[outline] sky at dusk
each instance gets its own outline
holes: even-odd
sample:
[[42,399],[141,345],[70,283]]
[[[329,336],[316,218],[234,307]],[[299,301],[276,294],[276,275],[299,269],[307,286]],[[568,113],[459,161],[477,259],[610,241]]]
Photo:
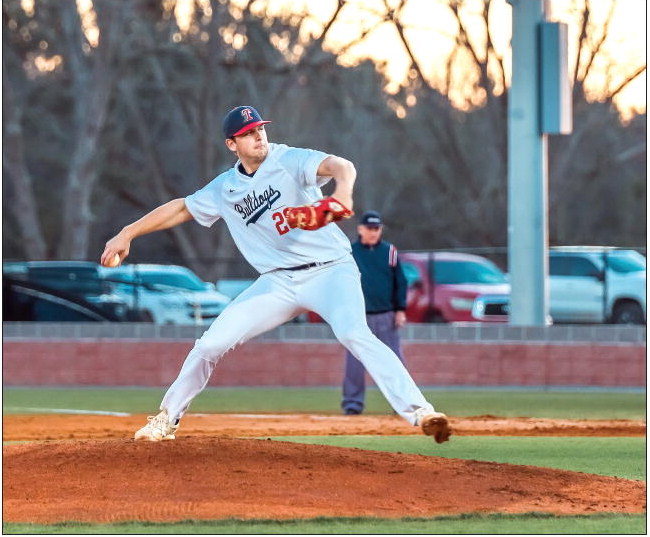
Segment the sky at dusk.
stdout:
[[[351,66],[361,59],[370,58],[381,65],[388,82],[386,89],[390,92],[396,91],[409,75],[410,60],[393,24],[381,22],[388,5],[395,8],[400,0],[348,0],[328,34],[324,47],[339,56],[339,63]],[[614,88],[646,62],[646,0],[590,0],[594,28],[590,35],[593,43],[601,39],[610,8],[612,15],[606,38],[585,85],[589,98],[597,99],[605,87]],[[448,0],[408,0],[400,16],[408,42],[426,77],[436,87],[441,87],[445,72],[445,65],[454,47],[457,24],[448,6]],[[330,20],[339,0],[254,0],[251,5],[254,11],[276,15],[283,13],[302,13],[301,30],[305,36],[322,34],[324,21]],[[511,7],[506,0],[492,0],[489,23],[496,51],[504,60],[506,76],[509,81],[511,22]],[[569,66],[575,65],[577,37],[580,29],[578,13],[586,0],[546,0],[548,20],[566,22],[569,28]],[[624,117],[628,117],[636,111],[645,112],[647,95],[646,76],[644,71],[614,98]],[[481,18],[482,0],[464,0],[461,4],[461,16],[479,53],[485,37],[485,27]],[[210,13],[210,0],[163,0],[167,9],[174,10],[181,30],[187,31],[189,15],[198,4],[205,15]],[[97,44],[98,34],[92,11],[92,0],[76,0],[86,35],[92,47]],[[460,95],[467,86],[460,71],[457,75],[457,106],[467,97]],[[51,70],[59,64],[44,55],[39,59],[45,70]],[[20,0],[27,12],[34,9],[34,0]],[[234,35],[234,43],[245,44],[245,37]],[[359,44],[351,45],[367,29],[368,33]],[[251,0],[234,0],[233,5],[242,5]]]
[[[646,49],[646,0],[592,0],[591,7],[595,28],[594,39],[599,39],[611,5],[613,15],[606,40],[603,46],[604,53],[587,81],[587,87],[595,97],[605,84],[616,85],[641,65],[645,65]],[[409,0],[402,14],[402,21],[406,28],[406,34],[415,55],[422,64],[426,74],[434,81],[438,78],[453,47],[456,23],[447,5],[447,0]],[[369,33],[361,44],[355,46],[340,57],[340,62],[350,65],[365,56],[385,63],[385,71],[390,81],[388,89],[394,91],[409,73],[409,59],[392,25],[384,23]],[[385,10],[384,0],[350,0],[330,32],[325,46],[335,52],[359,36],[364,29],[374,27]],[[275,13],[288,9],[311,14],[303,22],[304,31],[319,35],[322,30],[322,21],[328,19],[335,10],[336,0],[257,0],[260,8],[267,6]],[[509,43],[511,35],[511,8],[505,0],[493,0],[490,22],[496,48],[509,65],[510,58]],[[569,66],[575,64],[576,46],[579,26],[575,8],[583,5],[583,1],[553,0],[547,3],[547,19],[568,23],[570,48]],[[627,110],[646,111],[646,78],[644,73],[627,86],[616,98],[617,105]],[[484,34],[480,16],[482,3],[478,0],[464,0],[462,13],[469,30],[479,36]],[[390,6],[398,3],[388,0]]]

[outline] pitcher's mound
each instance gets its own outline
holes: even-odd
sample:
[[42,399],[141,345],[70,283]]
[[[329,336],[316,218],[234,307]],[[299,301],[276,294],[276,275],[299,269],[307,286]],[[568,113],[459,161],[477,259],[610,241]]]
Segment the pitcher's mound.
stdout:
[[472,512],[495,513],[550,512],[560,514],[577,514],[601,512],[642,513],[645,508],[645,486],[643,482],[542,468],[299,444],[267,440],[197,437],[188,437],[161,443],[139,443],[129,440],[99,440],[56,442],[4,446],[3,515],[6,522],[50,523],[68,520],[103,523],[129,520],[170,521],[189,519],[258,518],[289,518],[327,516],[425,517]]

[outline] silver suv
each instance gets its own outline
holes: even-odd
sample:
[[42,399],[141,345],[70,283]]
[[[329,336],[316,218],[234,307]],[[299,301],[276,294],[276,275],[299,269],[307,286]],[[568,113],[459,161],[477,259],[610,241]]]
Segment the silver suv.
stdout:
[[549,260],[550,314],[554,323],[593,323],[644,324],[646,317],[646,258],[637,251],[602,247],[583,247],[573,246],[550,248]]
[[115,268],[100,267],[100,272],[104,278],[115,286],[115,292],[128,301],[133,308],[141,312],[153,322],[159,324],[192,324],[209,325],[225,308],[232,300],[216,290],[214,284],[201,280],[193,271],[186,267],[175,265],[145,264],[126,264]]

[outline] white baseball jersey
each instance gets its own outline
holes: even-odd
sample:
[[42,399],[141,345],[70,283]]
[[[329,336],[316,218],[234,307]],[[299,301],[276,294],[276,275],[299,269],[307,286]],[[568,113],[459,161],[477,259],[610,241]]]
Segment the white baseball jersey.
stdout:
[[[218,361],[229,350],[307,311],[315,311],[331,326],[335,335],[366,368],[395,410],[410,423],[417,424],[421,417],[435,411],[424,397],[395,353],[375,336],[367,326],[359,270],[351,255],[351,245],[344,233],[334,224],[312,231],[288,228],[283,209],[312,203],[322,198],[321,188],[330,178],[316,176],[318,167],[328,154],[269,143],[269,153],[252,178],[239,171],[239,162],[198,191],[184,199],[188,210],[201,225],[210,226],[220,218],[224,219],[240,251],[261,275],[251,286],[235,298],[196,343],[188,355],[177,378],[167,391],[161,404],[175,424],[184,415],[194,397],[204,389]],[[275,270],[326,261],[336,262],[299,270]]]
[[263,273],[280,268],[287,268],[314,262],[325,262],[342,258],[351,251],[350,241],[337,225],[328,225],[313,231],[289,228],[283,210],[287,208],[313,203],[323,197],[320,188],[332,178],[316,176],[318,167],[328,154],[315,150],[290,147],[286,145],[270,143],[267,156],[252,178],[241,172],[239,159],[234,167],[221,174],[200,190],[185,198],[186,207],[197,222],[208,228],[223,217],[239,250],[246,259],[258,272]]

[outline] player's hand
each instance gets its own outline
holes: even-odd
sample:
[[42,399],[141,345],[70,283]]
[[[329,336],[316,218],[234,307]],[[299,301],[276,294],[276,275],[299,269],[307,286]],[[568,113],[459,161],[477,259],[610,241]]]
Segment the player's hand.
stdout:
[[345,218],[350,218],[354,213],[333,197],[326,197],[312,204],[296,207],[292,207],[285,210],[285,213],[288,225],[292,228],[297,228],[307,230],[317,230],[332,222],[340,221]]
[[396,311],[395,314],[395,324],[396,328],[400,328],[404,326],[407,322],[407,320],[406,315],[404,311]]
[[131,240],[123,234],[120,233],[108,241],[105,246],[105,249],[100,258],[100,265],[108,267],[112,267],[116,266],[115,260],[117,255],[119,258],[117,264],[120,264],[129,254]]

